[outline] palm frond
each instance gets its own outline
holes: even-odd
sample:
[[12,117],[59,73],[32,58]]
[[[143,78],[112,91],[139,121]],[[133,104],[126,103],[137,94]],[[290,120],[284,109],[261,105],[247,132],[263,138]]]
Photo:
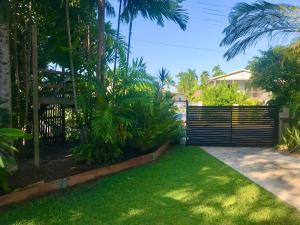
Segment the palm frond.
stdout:
[[182,8],[178,1],[172,0],[147,0],[143,1],[139,0],[128,0],[123,2],[125,2],[125,6],[124,10],[122,14],[122,20],[128,23],[131,18],[136,18],[140,14],[145,18],[156,21],[159,26],[164,26],[165,22],[165,19],[172,21],[179,25],[181,29],[185,30],[187,25],[188,17],[186,10]]
[[225,38],[221,41],[220,46],[231,46],[225,53],[224,56],[228,61],[244,51],[248,48],[256,44],[261,38],[266,37],[270,39],[280,36],[285,36],[294,33],[299,33],[300,21],[300,8],[296,6],[284,4],[274,4],[264,1],[258,1],[252,4],[244,3],[239,3],[234,7],[229,15],[229,25],[224,30]]
[[111,4],[110,2],[106,1],[105,4],[106,14],[109,16],[114,17],[115,16],[115,12],[114,8]]

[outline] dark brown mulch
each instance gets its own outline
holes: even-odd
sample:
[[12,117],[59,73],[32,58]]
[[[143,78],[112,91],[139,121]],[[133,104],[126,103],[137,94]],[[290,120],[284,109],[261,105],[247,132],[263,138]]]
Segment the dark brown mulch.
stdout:
[[[9,183],[12,190],[25,187],[41,181],[45,181],[46,182],[70,176],[93,169],[98,168],[105,165],[95,165],[91,166],[87,165],[78,165],[72,158],[70,152],[70,146],[56,146],[52,147],[45,148],[41,155],[41,161],[40,168],[34,168],[32,156],[25,158],[19,159],[18,165],[19,169],[12,174],[9,178]],[[123,156],[118,162],[124,161],[137,156],[148,153],[153,151],[153,149],[145,152],[142,152],[135,149],[130,151],[125,150]],[[0,191],[0,195],[5,193]]]
[[95,168],[95,166],[81,165],[77,165],[74,161],[70,156],[66,156],[65,158],[53,160],[42,164],[39,168],[35,168],[32,164],[28,162],[26,166],[22,165],[23,167],[13,173],[9,178],[10,187],[13,189],[24,187],[38,182],[44,180],[45,182],[73,175],[82,172]]

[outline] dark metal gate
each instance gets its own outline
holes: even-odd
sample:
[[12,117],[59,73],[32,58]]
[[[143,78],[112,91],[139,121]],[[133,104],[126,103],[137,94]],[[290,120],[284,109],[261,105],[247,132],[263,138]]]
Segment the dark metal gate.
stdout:
[[187,104],[187,144],[191,145],[214,146],[254,146],[252,147],[275,146],[278,142],[278,117],[279,113],[278,108],[266,106],[195,106]]
[[56,143],[56,144],[65,142],[65,109],[62,105],[54,104],[42,104],[40,108],[39,116],[40,114],[39,123],[40,137],[41,143],[46,144],[51,144]]

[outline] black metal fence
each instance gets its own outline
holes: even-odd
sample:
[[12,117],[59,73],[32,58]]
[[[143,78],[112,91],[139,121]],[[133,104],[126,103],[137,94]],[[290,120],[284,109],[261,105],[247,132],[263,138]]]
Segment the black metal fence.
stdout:
[[275,146],[278,142],[278,129],[279,111],[277,107],[261,106],[193,106],[187,104],[187,144],[191,145],[214,146],[255,146],[259,147],[264,146]]
[[64,143],[65,141],[65,110],[63,106],[61,105],[56,104],[52,104],[46,105],[47,104],[42,104],[40,110],[39,126],[40,128],[40,140],[42,144]]

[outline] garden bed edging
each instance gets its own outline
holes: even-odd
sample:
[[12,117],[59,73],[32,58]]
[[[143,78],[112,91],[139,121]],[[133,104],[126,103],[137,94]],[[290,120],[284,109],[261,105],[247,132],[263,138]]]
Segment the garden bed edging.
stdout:
[[41,181],[37,183],[28,186],[21,190],[17,191],[1,196],[0,197],[0,207],[30,199],[36,197],[45,195],[52,192],[72,187],[76,185],[81,184],[109,175],[148,163],[154,161],[160,157],[162,153],[163,153],[167,150],[169,146],[169,141],[155,151],[151,153],[133,158],[123,162],[118,163],[104,167],[94,169],[81,173],[64,178],[62,178],[48,182]]

